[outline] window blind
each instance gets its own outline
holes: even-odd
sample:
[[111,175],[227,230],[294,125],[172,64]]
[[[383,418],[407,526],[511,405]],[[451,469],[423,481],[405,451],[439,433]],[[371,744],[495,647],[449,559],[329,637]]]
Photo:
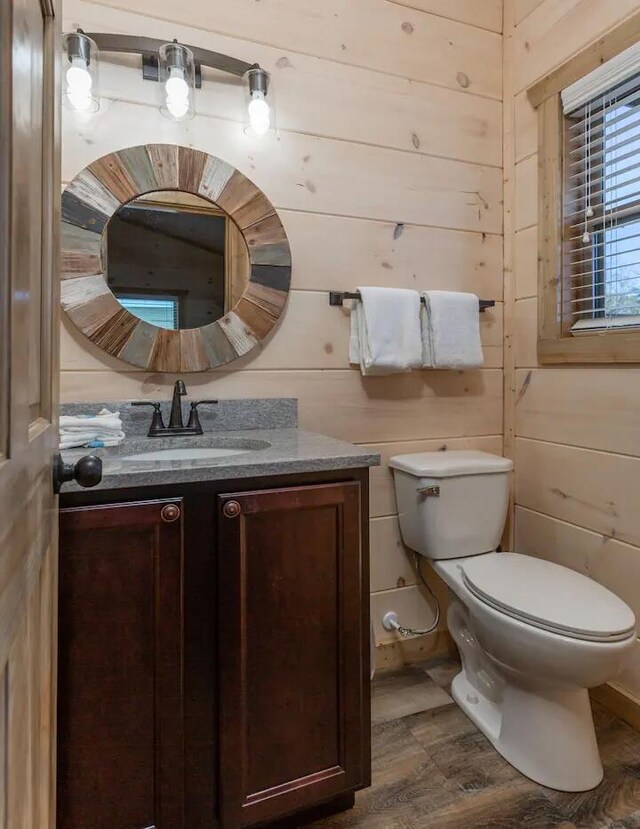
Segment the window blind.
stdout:
[[565,113],[565,130],[563,160],[564,178],[563,241],[564,250],[562,303],[563,317],[575,332],[587,327],[640,325],[640,45],[639,43],[563,91],[562,100]]
[[162,328],[174,330],[178,329],[179,325],[178,315],[179,311],[179,304],[177,300],[169,297],[161,298],[124,296],[116,294],[121,305],[142,320]]

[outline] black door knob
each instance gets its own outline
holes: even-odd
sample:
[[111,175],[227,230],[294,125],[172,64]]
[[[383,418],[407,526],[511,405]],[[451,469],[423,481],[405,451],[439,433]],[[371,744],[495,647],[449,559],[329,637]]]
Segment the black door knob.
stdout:
[[56,494],[60,492],[63,483],[74,480],[81,486],[86,488],[95,486],[101,482],[102,478],[102,462],[101,458],[92,455],[88,455],[81,458],[74,464],[70,463],[65,463],[62,459],[61,455],[57,453],[54,458],[53,467],[53,487]]

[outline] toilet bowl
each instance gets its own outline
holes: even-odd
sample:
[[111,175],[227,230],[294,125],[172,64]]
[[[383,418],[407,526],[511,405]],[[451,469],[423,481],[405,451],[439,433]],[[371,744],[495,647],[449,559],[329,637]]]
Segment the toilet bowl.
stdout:
[[506,517],[512,461],[485,453],[446,451],[392,457],[401,532],[406,545],[427,558],[455,596],[448,609],[448,628],[460,651],[462,669],[452,682],[452,695],[461,708],[512,765],[539,784],[563,791],[583,791],[596,787],[603,777],[587,689],[610,680],[621,671],[635,646],[635,616],[629,607],[609,590],[579,573],[542,559],[516,553],[496,552]]

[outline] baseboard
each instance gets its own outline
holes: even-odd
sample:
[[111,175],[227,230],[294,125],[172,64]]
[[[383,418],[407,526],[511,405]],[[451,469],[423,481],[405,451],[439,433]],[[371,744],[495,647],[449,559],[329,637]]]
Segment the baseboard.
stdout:
[[376,671],[385,671],[443,656],[453,655],[457,652],[448,630],[444,629],[425,636],[418,636],[379,644],[376,648],[376,656],[375,661]]
[[606,684],[590,690],[590,694],[592,699],[600,704],[635,729],[640,732],[640,701],[621,689],[609,684]]

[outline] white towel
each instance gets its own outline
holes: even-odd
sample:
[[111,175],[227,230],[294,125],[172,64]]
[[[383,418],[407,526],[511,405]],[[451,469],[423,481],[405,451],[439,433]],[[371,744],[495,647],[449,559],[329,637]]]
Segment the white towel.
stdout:
[[422,366],[427,367],[450,369],[477,368],[484,364],[480,335],[479,299],[473,294],[442,291],[428,291],[423,293],[425,303],[421,312],[423,357]]
[[109,431],[118,432],[122,430],[122,423],[119,412],[111,412],[104,408],[98,415],[62,416],[59,419],[59,428],[61,432],[87,431],[89,429],[97,429],[103,431]]
[[99,448],[119,445],[125,436],[123,431],[109,436],[103,435],[98,435],[94,432],[88,432],[86,433],[80,433],[72,435],[60,435],[59,449],[64,449],[86,447]]
[[109,446],[117,446],[125,437],[119,412],[112,412],[107,409],[103,409],[96,415],[61,416],[59,420],[59,428],[60,448],[63,449],[86,446],[98,447]]
[[354,304],[351,313],[351,333],[349,347],[349,359],[351,363],[360,364],[362,375],[381,375],[407,371],[422,366],[422,349],[420,327],[420,295],[414,290],[365,287],[359,289],[362,300]]

